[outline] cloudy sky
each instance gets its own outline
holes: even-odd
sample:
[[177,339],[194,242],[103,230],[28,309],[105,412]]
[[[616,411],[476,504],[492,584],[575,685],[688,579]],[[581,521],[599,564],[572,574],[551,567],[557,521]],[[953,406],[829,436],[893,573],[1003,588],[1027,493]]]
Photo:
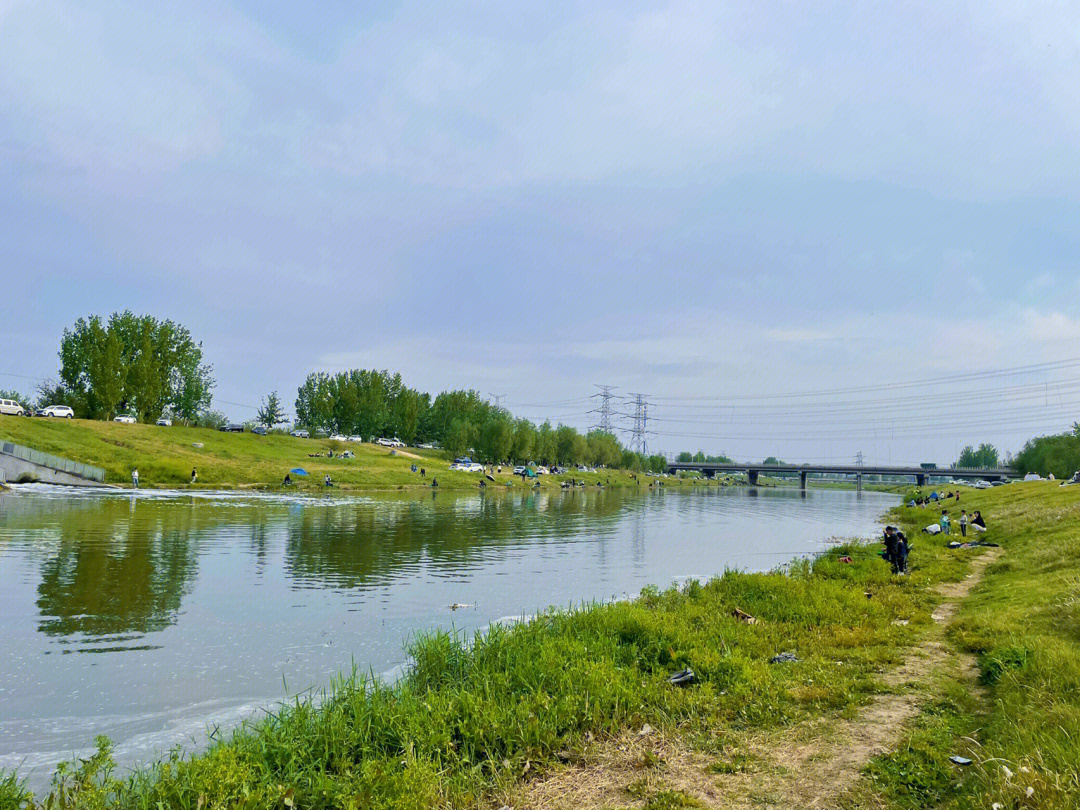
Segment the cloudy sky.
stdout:
[[[1080,366],[1066,364],[1003,376],[958,376],[1080,357],[1080,7],[1074,3],[912,2],[899,4],[668,2],[510,3],[83,3],[0,1],[0,386],[32,390],[34,378],[56,374],[59,332],[80,316],[129,308],[182,322],[200,339],[218,377],[216,406],[238,419],[273,388],[290,400],[307,371],[358,366],[394,368],[425,391],[464,386],[503,395],[517,413],[589,425],[596,382],[653,396],[651,448],[845,460],[858,450],[883,461],[950,460],[961,443],[989,440],[1014,450],[1030,434],[1062,429],[1080,414]],[[830,394],[814,400],[739,397],[847,389],[929,379],[930,386]]]

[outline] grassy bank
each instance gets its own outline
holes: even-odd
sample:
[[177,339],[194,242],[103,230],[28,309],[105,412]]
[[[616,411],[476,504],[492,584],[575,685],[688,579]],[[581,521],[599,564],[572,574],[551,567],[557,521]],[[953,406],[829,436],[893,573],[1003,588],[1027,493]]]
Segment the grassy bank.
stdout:
[[[80,420],[0,417],[0,440],[9,440],[41,451],[106,469],[108,483],[129,484],[131,469],[138,467],[142,486],[188,486],[193,468],[197,469],[199,487],[280,487],[286,471],[299,466],[311,475],[292,478],[300,490],[321,490],[324,476],[329,473],[339,488],[360,490],[429,487],[433,476],[437,476],[442,489],[476,489],[480,475],[453,471],[441,453],[408,448],[393,456],[388,448],[368,443],[332,443],[325,439],[302,439],[280,434],[265,435],[226,433],[207,428],[173,427]],[[621,470],[572,474],[592,485],[601,481],[610,486],[638,486],[640,482]],[[497,486],[533,486],[511,476],[508,467],[497,478]],[[330,446],[354,452],[355,459],[325,457]],[[539,477],[541,486],[558,486],[560,477]],[[410,470],[413,464],[428,470],[426,479]]]
[[[299,700],[212,743],[207,751],[187,758],[179,754],[132,777],[110,771],[108,749],[57,776],[52,807],[216,807],[407,808],[483,806],[506,787],[574,759],[588,738],[648,725],[681,733],[715,758],[718,773],[739,763],[728,743],[736,733],[782,726],[830,713],[849,714],[883,687],[876,674],[899,659],[931,626],[937,583],[962,580],[977,549],[950,551],[943,540],[916,533],[934,517],[929,510],[903,509],[898,515],[915,538],[910,577],[893,578],[873,546],[849,545],[776,574],[728,573],[707,583],[644,592],[636,602],[585,606],[464,640],[443,634],[418,639],[410,647],[415,666],[392,688],[355,675],[335,684],[324,702]],[[1077,807],[1080,728],[1080,534],[1076,530],[1080,489],[1021,483],[985,492],[964,491],[965,506],[980,508],[991,524],[987,538],[1002,545],[1004,553],[962,611],[953,639],[978,655],[989,699],[979,702],[961,684],[947,685],[899,750],[872,763],[872,789],[856,807],[989,807],[1004,796],[1016,800],[1002,807]],[[0,782],[0,807],[33,804],[13,781]],[[696,685],[681,689],[668,684],[667,675],[688,665],[699,676]],[[966,752],[977,764],[959,773],[947,757]],[[772,656],[790,650],[799,661],[771,664]],[[732,615],[736,607],[757,617],[751,625]]]
[[[859,806],[874,805],[874,800],[899,808],[1080,808],[1080,486],[1062,487],[1050,481],[1010,485],[962,497],[967,507],[980,509],[991,519],[991,539],[1004,547],[1002,557],[987,570],[982,584],[963,605],[951,629],[951,640],[960,649],[976,656],[978,687],[958,680],[943,684],[941,697],[927,706],[909,736],[896,752],[876,760],[871,769],[873,796]],[[926,510],[901,509],[904,519],[916,525],[928,523]],[[962,773],[948,758],[956,753],[974,760]]]

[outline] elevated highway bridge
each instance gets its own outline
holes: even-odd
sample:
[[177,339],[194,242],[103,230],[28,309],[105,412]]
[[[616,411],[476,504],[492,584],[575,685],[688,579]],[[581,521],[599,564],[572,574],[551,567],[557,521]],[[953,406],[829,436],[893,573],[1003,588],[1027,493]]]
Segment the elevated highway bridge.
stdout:
[[690,462],[670,462],[668,466],[668,472],[695,471],[711,479],[718,473],[746,474],[750,485],[756,485],[760,475],[780,477],[792,477],[798,473],[801,490],[806,488],[808,474],[816,473],[854,477],[859,487],[865,475],[899,476],[913,478],[917,485],[926,486],[930,476],[953,479],[1003,481],[1016,475],[1010,468],[960,468],[956,467],[934,468],[903,466],[859,465],[789,465],[738,463]]

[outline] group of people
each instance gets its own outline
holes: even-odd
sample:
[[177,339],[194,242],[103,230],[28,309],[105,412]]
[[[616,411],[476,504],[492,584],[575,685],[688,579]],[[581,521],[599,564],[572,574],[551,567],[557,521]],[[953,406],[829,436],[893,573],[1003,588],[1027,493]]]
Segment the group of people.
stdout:
[[882,556],[891,565],[893,574],[900,575],[906,575],[908,571],[908,559],[910,548],[909,542],[904,533],[894,526],[885,526],[883,539],[884,549]]
[[960,499],[960,491],[953,492],[951,491],[941,496],[938,492],[934,491],[927,496],[923,496],[917,492],[915,497],[909,500],[908,507],[916,507],[923,508],[937,502],[949,499],[955,499],[954,503],[959,503]]
[[[962,509],[958,523],[960,530],[961,536],[966,537],[968,532],[969,524],[975,531],[982,532],[986,530],[986,526],[985,521],[979,510],[974,510],[970,515]],[[941,533],[947,535],[951,534],[951,521],[949,517],[948,510],[942,510],[938,525]]]

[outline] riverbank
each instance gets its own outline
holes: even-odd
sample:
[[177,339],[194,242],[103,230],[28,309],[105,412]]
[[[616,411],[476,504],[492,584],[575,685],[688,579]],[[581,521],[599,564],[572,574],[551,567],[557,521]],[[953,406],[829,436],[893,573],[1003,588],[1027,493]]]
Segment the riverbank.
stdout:
[[[477,489],[482,475],[449,470],[450,463],[441,452],[407,448],[397,451],[370,443],[332,442],[326,439],[303,439],[277,433],[266,435],[228,433],[206,428],[173,427],[80,420],[0,417],[0,437],[44,452],[106,469],[107,484],[130,485],[132,469],[139,468],[141,487],[190,487],[192,469],[199,473],[195,488],[280,489],[286,472],[298,467],[309,475],[291,475],[294,491],[323,491],[324,476],[330,475],[337,489],[349,491],[383,491],[430,488],[434,477],[442,489],[461,490]],[[489,485],[504,488],[558,487],[571,477],[592,486],[647,486],[651,479],[615,470],[586,473],[573,472],[563,476],[543,476],[524,482],[505,467]],[[681,485],[677,478],[665,479],[665,485]],[[339,457],[346,450],[355,454],[353,458]],[[334,449],[335,458],[326,457],[329,450]],[[422,478],[419,468],[427,470]]]
[[[909,578],[892,578],[873,546],[847,545],[812,561],[792,564],[786,574],[736,574],[664,591],[646,589],[638,600],[550,614],[514,628],[496,627],[467,646],[444,634],[421,639],[413,646],[414,668],[393,688],[371,684],[359,675],[340,681],[322,706],[302,700],[187,759],[173,759],[131,779],[96,781],[108,755],[91,762],[59,786],[74,807],[123,806],[218,807],[230,806],[495,807],[530,788],[593,763],[596,746],[629,738],[674,740],[671,766],[646,747],[621,789],[624,805],[685,806],[694,797],[693,787],[668,784],[676,770],[675,752],[692,751],[701,785],[770,767],[745,739],[812,723],[835,724],[884,695],[905,691],[887,677],[936,633],[935,613],[949,600],[938,588],[962,586],[983,549],[948,550],[944,540],[916,534]],[[987,569],[986,579],[959,609],[943,643],[977,653],[989,690],[985,700],[966,701],[972,687],[938,674],[919,703],[925,711],[905,733],[907,742],[869,764],[874,780],[852,778],[849,806],[960,807],[1017,787],[993,759],[1004,756],[1015,778],[1023,766],[1040,792],[1037,807],[1071,807],[1076,797],[1076,711],[1077,657],[1075,584],[1080,578],[1075,522],[1080,490],[1041,484],[1018,484],[963,496],[990,519],[989,539],[1002,545],[1002,558]],[[910,530],[932,521],[931,511],[902,509],[898,515]],[[698,680],[684,689],[667,683],[669,673],[690,666]],[[977,763],[964,771],[947,760],[960,750]],[[16,788],[9,780],[0,795],[16,805]],[[795,662],[769,663],[784,651],[794,653]]]

